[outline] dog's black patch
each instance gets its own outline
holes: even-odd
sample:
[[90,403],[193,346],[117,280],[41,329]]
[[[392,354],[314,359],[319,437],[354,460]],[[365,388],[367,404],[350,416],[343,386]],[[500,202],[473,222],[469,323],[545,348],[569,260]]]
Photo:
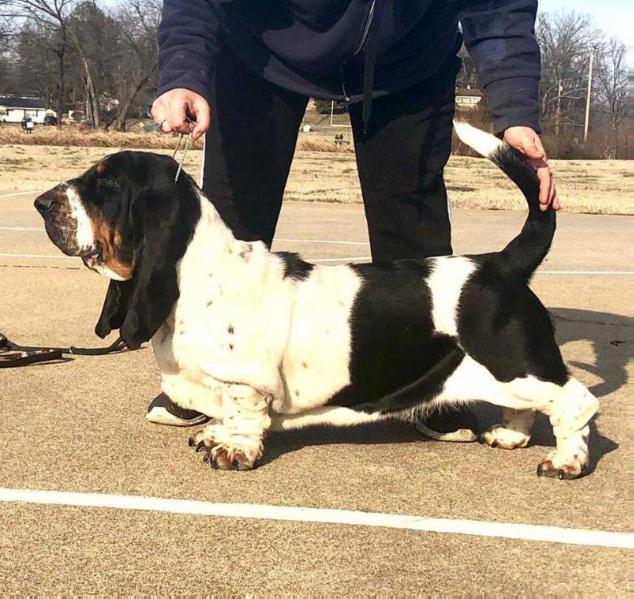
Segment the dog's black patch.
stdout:
[[290,278],[298,281],[305,280],[309,276],[313,269],[314,265],[304,261],[298,254],[289,252],[275,252],[275,255],[281,258],[284,262],[284,278]]
[[507,276],[497,266],[494,254],[471,258],[479,263],[479,267],[469,280],[461,294],[457,325],[462,346],[471,357],[484,366],[501,382],[508,382],[514,379],[532,375],[542,380],[562,385],[568,380],[568,372],[554,337],[554,329],[547,310],[536,296],[524,282]]
[[352,266],[363,282],[352,307],[351,326],[352,347],[349,367],[351,383],[333,396],[328,403],[371,413],[393,413],[409,409],[432,399],[440,392],[445,381],[461,362],[465,355],[452,337],[435,333],[432,317],[432,297],[425,280],[431,274],[428,261],[407,260],[384,266],[368,265]]

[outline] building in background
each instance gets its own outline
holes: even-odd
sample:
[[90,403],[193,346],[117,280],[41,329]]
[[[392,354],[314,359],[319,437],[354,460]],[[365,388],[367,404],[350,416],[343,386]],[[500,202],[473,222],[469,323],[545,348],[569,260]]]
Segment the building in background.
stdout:
[[47,121],[56,120],[57,115],[56,112],[47,107],[46,103],[38,98],[32,97],[0,96],[0,123],[21,123],[24,118],[30,118],[34,123],[43,124]]

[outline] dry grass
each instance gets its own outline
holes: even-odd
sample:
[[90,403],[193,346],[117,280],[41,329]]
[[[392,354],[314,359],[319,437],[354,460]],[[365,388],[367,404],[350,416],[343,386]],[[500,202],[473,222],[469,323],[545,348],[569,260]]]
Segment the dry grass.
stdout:
[[[108,153],[134,146],[135,135],[143,139],[142,147],[169,154],[175,146],[175,138],[148,134],[119,134],[97,133],[90,136],[103,141],[102,147],[52,145],[48,146],[8,144],[0,145],[0,192],[44,190],[60,181],[73,177]],[[336,146],[332,141],[332,135],[301,135],[286,192],[286,200],[341,202],[360,202],[361,197],[354,155],[350,145]],[[634,167],[631,161],[553,161],[560,196],[566,212],[634,215]],[[446,181],[453,206],[474,208],[525,210],[523,199],[516,189],[500,171],[486,160],[466,157],[452,157],[446,170]],[[198,173],[201,158],[199,149],[188,152],[185,168],[192,174]],[[42,129],[31,136],[48,135],[55,138],[56,131]],[[113,144],[123,136],[125,143]]]
[[[120,132],[81,130],[76,127],[66,128],[61,131],[53,127],[37,127],[30,135],[18,127],[8,126],[0,126],[0,146],[9,145],[17,145],[65,147],[129,148],[158,150],[163,149],[174,149],[176,142],[176,136],[144,132]],[[352,148],[348,145],[336,145],[330,136],[311,136],[300,138],[298,145],[299,150],[326,152],[353,152]],[[193,148],[202,149],[202,140],[193,143]]]

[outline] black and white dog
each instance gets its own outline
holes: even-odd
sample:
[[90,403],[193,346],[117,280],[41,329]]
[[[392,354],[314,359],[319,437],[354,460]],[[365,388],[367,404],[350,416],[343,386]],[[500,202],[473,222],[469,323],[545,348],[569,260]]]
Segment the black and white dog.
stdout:
[[184,174],[174,183],[177,164],[167,156],[129,151],[113,154],[79,176],[37,197],[35,205],[44,218],[49,238],[67,255],[80,256],[86,265],[111,280],[96,332],[101,338],[116,328],[131,349],[151,339],[165,394],[180,406],[206,414],[214,420],[190,439],[209,463],[223,469],[250,469],[259,461],[267,431],[292,429],[319,424],[345,426],[391,418],[414,420],[421,412],[447,404],[483,400],[503,407],[503,424],[491,428],[483,437],[487,444],[510,449],[528,445],[535,410],[548,415],[558,444],[538,466],[538,474],[562,478],[579,478],[588,465],[588,423],[599,407],[597,399],[567,371],[555,341],[549,314],[526,284],[547,253],[555,230],[555,212],[539,210],[537,177],[526,160],[496,138],[466,124],[455,123],[462,140],[498,165],[519,187],[528,201],[529,215],[521,233],[500,252],[474,256],[441,257],[382,265],[312,265],[293,254],[271,253],[263,243],[237,241],[193,180]]

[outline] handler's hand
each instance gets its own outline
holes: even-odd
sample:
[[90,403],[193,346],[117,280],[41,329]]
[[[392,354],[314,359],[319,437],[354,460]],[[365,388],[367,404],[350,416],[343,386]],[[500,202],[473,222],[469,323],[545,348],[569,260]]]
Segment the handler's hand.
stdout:
[[516,126],[505,129],[504,136],[504,141],[521,153],[527,156],[537,173],[540,186],[539,201],[541,210],[546,211],[550,205],[555,210],[560,210],[560,204],[555,187],[553,179],[553,174],[547,161],[547,157],[539,135],[532,128],[521,126]]
[[162,132],[167,133],[173,131],[184,134],[191,133],[193,138],[197,139],[209,129],[210,123],[210,108],[208,103],[201,95],[186,89],[179,88],[167,91],[154,101],[151,110],[151,114],[154,120],[160,125]]

